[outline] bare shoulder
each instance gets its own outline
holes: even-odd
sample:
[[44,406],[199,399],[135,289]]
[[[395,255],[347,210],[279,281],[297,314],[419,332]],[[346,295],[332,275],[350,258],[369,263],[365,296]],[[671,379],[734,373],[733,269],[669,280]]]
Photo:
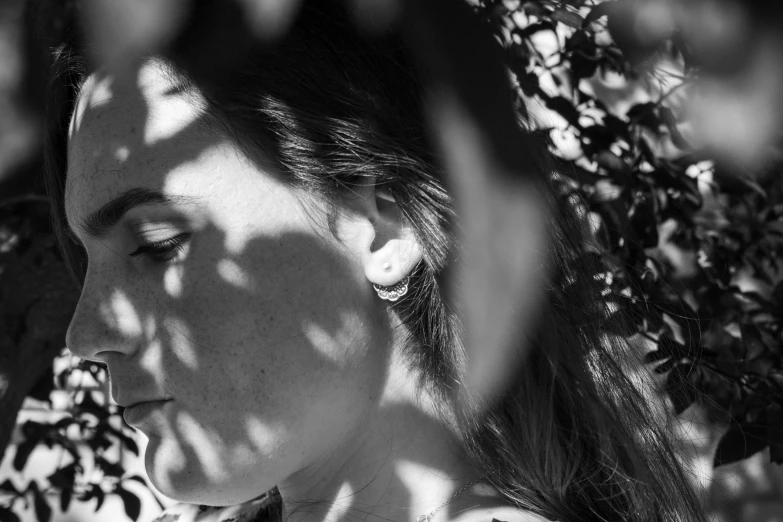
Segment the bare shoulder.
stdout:
[[548,519],[542,517],[531,512],[510,506],[499,506],[482,509],[472,509],[455,516],[451,518],[451,522],[553,522]]

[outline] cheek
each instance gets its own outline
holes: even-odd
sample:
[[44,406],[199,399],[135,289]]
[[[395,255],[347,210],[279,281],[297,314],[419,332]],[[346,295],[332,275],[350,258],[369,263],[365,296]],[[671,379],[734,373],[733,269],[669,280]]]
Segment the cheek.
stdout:
[[[360,367],[382,364],[385,344],[384,317],[381,307],[376,307],[371,288],[360,267],[318,237],[308,237],[303,234],[290,234],[274,240],[255,240],[239,255],[213,258],[185,269],[182,298],[177,300],[179,317],[190,326],[191,337],[198,340],[197,357],[210,372],[226,372],[221,377],[232,382],[236,393],[265,390],[293,380],[316,383],[340,376],[350,382],[361,379],[357,372]],[[264,401],[270,397],[255,397]]]
[[[176,299],[168,296],[175,321],[169,320],[168,345],[163,351],[165,378],[173,395],[200,428],[182,427],[183,436],[200,456],[187,460],[197,467],[210,467],[209,461],[221,463],[224,480],[250,475],[262,483],[268,480],[278,481],[340,444],[379,395],[385,379],[391,334],[385,316],[359,266],[320,238],[301,234],[291,234],[272,240],[253,240],[240,255],[211,257],[202,255],[209,243],[195,244],[181,276],[181,293]],[[163,462],[170,457],[177,463],[177,447],[164,440],[156,447],[159,455],[157,469],[167,469]],[[195,483],[203,480],[214,484],[215,478],[202,477],[188,465],[178,475]]]

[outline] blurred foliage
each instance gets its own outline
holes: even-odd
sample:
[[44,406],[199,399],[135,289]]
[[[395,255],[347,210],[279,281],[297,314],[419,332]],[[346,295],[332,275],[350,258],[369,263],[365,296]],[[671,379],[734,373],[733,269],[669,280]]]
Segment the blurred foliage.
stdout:
[[[716,466],[738,460],[769,447],[772,461],[783,463],[783,286],[779,261],[783,248],[783,191],[780,184],[780,154],[757,165],[752,177],[700,139],[689,102],[705,78],[727,63],[716,63],[708,45],[688,39],[670,18],[639,36],[639,5],[633,1],[471,0],[471,4],[501,42],[517,100],[524,103],[540,127],[549,129],[558,163],[560,194],[582,210],[602,269],[593,275],[605,283],[609,312],[627,315],[628,330],[613,332],[651,347],[645,360],[665,377],[665,389],[677,414],[699,399],[716,418],[730,424],[714,458]],[[119,495],[131,520],[139,517],[139,499],[124,485],[144,480],[126,473],[117,455],[139,452],[118,411],[92,390],[105,384],[105,371],[97,365],[82,362],[50,369],[36,382],[8,381],[45,404],[60,390],[70,390],[68,414],[52,422],[24,421],[12,465],[19,475],[0,484],[0,521],[17,521],[19,507],[32,505],[40,521],[51,518],[50,498],[58,496],[60,509],[66,510],[72,501],[95,502],[96,511],[107,495]],[[67,276],[54,249],[38,178],[41,162],[35,159],[10,166],[16,174],[0,173],[0,281],[3,289],[18,288],[14,295],[26,295],[25,276],[64,284]],[[41,113],[34,65],[41,61],[41,55],[28,51],[17,84],[0,85],[3,107],[28,107],[16,113],[20,121]],[[35,343],[62,343],[64,324],[37,320],[29,298],[3,301],[3,323],[15,325],[15,333],[37,328]],[[23,480],[25,466],[32,451],[41,446],[60,449],[64,458],[44,483]],[[40,294],[68,314],[74,305],[62,288],[60,294]],[[56,28],[69,0],[42,2],[54,8],[50,25]],[[733,53],[733,70],[741,70],[745,54]],[[79,388],[83,379],[93,382],[93,387]],[[190,28],[205,24],[204,13]]]
[[[138,458],[139,449],[134,439],[134,431],[123,422],[119,407],[108,404],[106,394],[100,391],[107,380],[105,367],[86,361],[81,361],[67,353],[59,355],[59,362],[77,361],[76,365],[60,364],[60,368],[37,386],[30,398],[51,403],[52,392],[68,393],[68,404],[62,410],[65,414],[56,420],[43,421],[27,420],[19,427],[23,440],[16,446],[12,465],[22,478],[31,453],[39,446],[59,450],[60,456],[55,470],[45,478],[45,482],[31,480],[23,485],[6,478],[0,485],[0,493],[5,497],[0,508],[0,520],[18,521],[13,508],[22,504],[27,510],[31,501],[38,520],[42,522],[49,521],[53,513],[48,499],[55,497],[59,499],[58,508],[66,513],[72,501],[85,502],[95,501],[94,508],[98,512],[107,496],[116,495],[121,499],[127,516],[135,521],[141,512],[141,499],[126,486],[130,482],[136,482],[144,487],[149,487],[142,476],[129,474],[123,467],[122,456],[126,451]],[[85,387],[85,380],[93,385]]]
[[[715,158],[708,149],[690,145],[688,105],[706,68],[681,33],[673,30],[664,38],[642,41],[632,33],[634,12],[627,10],[628,2],[521,1],[481,1],[475,7],[491,26],[503,47],[519,100],[525,102],[540,126],[551,128],[563,197],[575,201],[588,219],[603,267],[594,277],[604,280],[610,311],[627,315],[629,331],[611,332],[653,346],[645,358],[657,374],[666,374],[665,389],[678,415],[699,398],[715,418],[730,423],[715,456],[715,466],[743,459],[769,447],[772,462],[783,463],[783,282],[780,260],[783,253],[783,195],[780,155],[752,177]],[[607,87],[607,77],[617,88]]]

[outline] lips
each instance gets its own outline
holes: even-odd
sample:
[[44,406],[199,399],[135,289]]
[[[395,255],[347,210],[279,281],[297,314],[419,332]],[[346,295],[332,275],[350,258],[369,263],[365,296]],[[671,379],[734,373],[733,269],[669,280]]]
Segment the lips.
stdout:
[[159,400],[149,400],[136,402],[126,407],[123,413],[123,417],[128,425],[137,425],[143,423],[145,419],[164,408],[166,404],[172,400],[170,399],[161,399]]
[[115,373],[111,372],[111,394],[112,398],[116,404],[124,408],[130,408],[142,403],[149,402],[173,400],[168,393],[160,389],[152,383],[147,383],[140,379],[132,379],[133,382],[121,382],[120,379],[115,378]]
[[168,401],[173,399],[164,397],[149,397],[145,398],[134,398],[126,400],[114,400],[118,405],[124,408],[131,408],[143,403],[150,402]]

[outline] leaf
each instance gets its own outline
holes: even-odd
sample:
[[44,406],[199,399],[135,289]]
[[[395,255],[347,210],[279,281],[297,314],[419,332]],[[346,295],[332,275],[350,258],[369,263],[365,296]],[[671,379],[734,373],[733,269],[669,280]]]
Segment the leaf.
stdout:
[[665,351],[659,349],[654,351],[648,352],[645,356],[644,360],[645,364],[651,364],[671,357],[671,354],[665,352]]
[[766,347],[763,343],[759,329],[754,324],[742,324],[740,327],[743,345],[745,349],[745,359],[754,359],[765,353]]
[[51,519],[52,511],[43,493],[36,487],[31,487],[34,499],[34,508],[38,522],[47,522]]
[[74,462],[57,470],[47,477],[52,486],[62,489],[69,489],[74,485],[76,476],[76,466]]
[[654,372],[658,374],[663,374],[670,371],[677,363],[677,360],[673,359],[670,359],[655,367]]
[[565,51],[570,52],[577,51],[577,54],[588,56],[594,59],[597,58],[596,53],[597,47],[595,43],[593,35],[587,31],[583,30],[578,30],[565,40]]
[[691,383],[689,378],[690,366],[683,364],[678,364],[672,368],[671,372],[668,374],[666,382],[666,390],[674,406],[675,415],[679,415],[692,404],[697,400],[697,392],[695,386]]
[[[521,355],[528,343],[517,342],[545,290],[542,278],[532,276],[548,252],[549,240],[540,228],[549,220],[549,211],[534,194],[531,164],[525,143],[543,148],[542,136],[522,131],[509,94],[508,71],[499,59],[497,42],[478,24],[472,11],[465,3],[448,0],[432,0],[424,2],[405,2],[411,16],[417,16],[415,33],[421,65],[432,71],[431,84],[440,94],[427,110],[429,123],[460,214],[461,242],[460,262],[455,264],[446,292],[454,291],[454,305],[463,317],[467,360],[465,376],[461,384],[460,399],[478,396],[488,404],[511,383],[513,361],[522,361]],[[556,100],[555,105],[559,103],[578,117],[578,111],[569,99]],[[494,237],[504,237],[504,242],[489,241]]]
[[578,29],[581,28],[585,20],[578,14],[562,8],[558,8],[551,14],[551,18],[554,20],[570,27]]
[[104,450],[112,446],[112,442],[109,438],[105,430],[95,433],[93,437],[87,441],[89,446],[94,449],[100,449]]
[[584,24],[586,25],[595,21],[596,21],[602,17],[608,15],[611,10],[615,7],[616,1],[606,1],[599,4],[592,8],[589,14],[585,17]]
[[546,20],[542,20],[542,21],[527,25],[527,26],[514,32],[517,35],[523,39],[526,39],[539,32],[544,31],[551,31],[556,34],[555,25],[550,22]]
[[14,513],[11,509],[6,507],[0,506],[0,522],[20,522],[19,516]]
[[120,477],[124,474],[124,470],[122,466],[118,463],[114,463],[110,462],[103,457],[100,456],[95,458],[96,465],[100,467],[105,475],[115,477]]
[[134,494],[118,485],[115,493],[120,496],[124,504],[125,511],[128,517],[135,521],[138,519],[140,513],[141,503],[138,497]]
[[623,187],[614,183],[611,179],[600,179],[595,184],[590,199],[591,202],[609,202],[615,200],[623,194]]
[[636,234],[637,240],[643,248],[653,248],[657,246],[659,242],[659,238],[656,214],[655,209],[654,196],[645,194],[635,198],[635,202],[631,210],[630,221],[632,229]]
[[658,47],[661,39],[657,37],[652,39],[642,39],[635,29],[638,25],[641,11],[631,2],[617,2],[610,7],[607,13],[607,20],[606,27],[614,43],[614,47],[621,52],[625,62],[633,68],[648,60]]
[[619,156],[608,150],[603,150],[595,158],[596,162],[601,166],[611,171],[622,171],[627,170],[627,165]]
[[658,345],[659,349],[679,358],[681,358],[687,355],[685,348],[683,344],[677,341],[667,333],[660,336],[658,341]]
[[760,424],[744,424],[734,423],[724,435],[721,440],[716,451],[714,462],[714,466],[720,466],[745,459],[764,449],[769,445],[767,439],[767,431],[765,426]]
[[661,119],[666,125],[669,130],[672,143],[679,148],[685,150],[690,150],[691,146],[684,137],[677,126],[678,122],[672,110],[667,107],[660,107],[659,112]]
[[137,475],[133,475],[124,479],[125,480],[131,480],[143,485],[146,487],[148,487],[146,482],[141,476]]
[[745,175],[737,175],[737,179],[747,187],[747,188],[756,193],[764,198],[767,198],[767,193],[765,189],[760,186],[758,182],[751,178]]
[[641,125],[649,128],[657,133],[660,126],[661,122],[655,111],[656,105],[652,102],[634,104],[627,112],[626,116],[631,122],[635,122]]
[[109,415],[108,406],[102,406],[97,403],[91,392],[86,392],[81,401],[75,405],[74,411],[80,416],[84,414],[89,414],[95,416],[100,421],[108,417]]
[[599,61],[596,59],[589,58],[581,53],[573,53],[569,59],[571,67],[571,71],[574,77],[574,84],[578,84],[580,79],[585,78],[589,78],[593,76],[598,68]]
[[62,512],[67,512],[70,502],[72,498],[73,490],[69,488],[61,490],[60,497],[60,508]]
[[24,468],[30,455],[37,445],[38,441],[27,439],[17,446],[13,462],[13,466],[16,471],[22,471]]
[[80,422],[73,417],[69,415],[59,420],[53,425],[53,429],[58,430],[67,428],[71,425]]
[[28,420],[22,425],[21,430],[25,438],[35,441],[41,438],[51,425],[47,424],[41,423],[34,421]]
[[543,101],[546,107],[556,112],[565,119],[568,123],[577,128],[580,128],[579,120],[580,116],[579,112],[571,100],[562,96],[556,96],[552,97],[545,97]]
[[95,512],[99,511],[103,503],[105,498],[105,494],[98,484],[94,484],[89,495],[97,499],[95,510]]
[[0,491],[8,492],[9,493],[18,494],[19,492],[11,481],[10,479],[6,479],[1,485],[0,483]]
[[123,433],[121,429],[119,430],[112,430],[115,436],[120,440],[121,444],[124,444],[127,449],[135,455],[139,456],[139,449],[134,439]]
[[581,131],[582,147],[586,155],[592,156],[608,149],[615,142],[617,138],[614,131],[608,127],[603,125],[587,125]]

